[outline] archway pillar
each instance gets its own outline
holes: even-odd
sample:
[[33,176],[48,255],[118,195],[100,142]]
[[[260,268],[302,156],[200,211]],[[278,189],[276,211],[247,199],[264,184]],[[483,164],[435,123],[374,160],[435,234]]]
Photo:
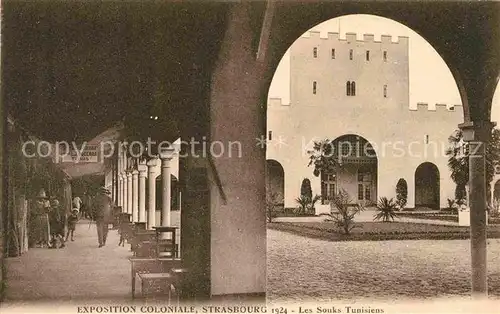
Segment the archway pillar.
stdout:
[[472,295],[475,297],[487,297],[487,261],[486,244],[487,239],[486,235],[487,219],[486,211],[487,207],[487,195],[485,153],[485,146],[491,135],[491,131],[495,124],[488,121],[483,121],[479,122],[468,122],[458,125],[463,133],[463,138],[469,145],[469,196],[468,203],[470,207],[471,256],[472,276],[471,280],[472,286]]

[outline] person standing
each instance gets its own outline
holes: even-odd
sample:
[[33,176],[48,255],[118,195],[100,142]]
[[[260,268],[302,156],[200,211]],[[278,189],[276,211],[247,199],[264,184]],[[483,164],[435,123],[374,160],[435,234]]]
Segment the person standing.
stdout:
[[112,221],[112,202],[110,196],[110,192],[103,187],[101,187],[93,202],[93,215],[96,222],[97,231],[99,247],[103,247],[106,243],[109,225]]
[[41,189],[36,198],[33,210],[30,214],[32,215],[32,228],[31,232],[35,246],[42,247],[49,247],[49,240],[50,230],[48,214],[50,206],[50,203],[44,189]]

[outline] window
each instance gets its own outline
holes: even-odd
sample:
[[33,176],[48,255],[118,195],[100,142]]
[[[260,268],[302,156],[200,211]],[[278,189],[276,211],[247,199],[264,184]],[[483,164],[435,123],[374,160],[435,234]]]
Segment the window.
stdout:
[[370,200],[371,198],[371,190],[370,185],[365,185],[365,200]]
[[425,135],[425,144],[428,144],[429,142],[429,135]]
[[356,94],[356,85],[354,81],[350,82],[349,80],[346,84],[346,95],[349,96],[355,96]]
[[383,57],[384,61],[387,61],[387,51],[384,51],[383,53]]
[[269,131],[268,134],[268,140],[272,140],[272,131]]
[[370,51],[367,50],[366,53],[366,61],[369,61],[370,59]]
[[353,60],[353,50],[351,49],[350,48],[349,55],[350,60]]
[[317,82],[315,81],[313,81],[313,94],[316,94],[317,90]]
[[332,59],[335,59],[335,49],[332,49],[331,51],[331,55]]
[[387,85],[384,85],[383,90],[384,99],[385,98],[387,98]]
[[364,189],[364,185],[362,184],[358,184],[358,200],[363,200]]
[[313,50],[313,57],[316,58],[317,58],[318,53],[317,52],[317,47],[314,47]]

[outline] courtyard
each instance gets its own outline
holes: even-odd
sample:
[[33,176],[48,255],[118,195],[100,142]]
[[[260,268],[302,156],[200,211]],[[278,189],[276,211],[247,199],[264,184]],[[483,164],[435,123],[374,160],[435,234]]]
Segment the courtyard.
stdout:
[[[328,302],[338,300],[367,300],[392,301],[412,299],[425,299],[449,297],[470,297],[470,240],[443,240],[357,241],[335,242],[321,240],[268,229],[267,234],[267,296],[269,301],[274,303],[308,301],[319,302]],[[490,298],[500,298],[500,239],[488,239],[488,281]]]

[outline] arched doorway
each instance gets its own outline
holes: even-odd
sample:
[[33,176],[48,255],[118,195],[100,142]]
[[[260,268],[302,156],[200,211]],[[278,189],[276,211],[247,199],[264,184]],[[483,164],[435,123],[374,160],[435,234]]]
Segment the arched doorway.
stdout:
[[278,206],[284,206],[284,170],[282,166],[278,161],[274,160],[267,160],[266,165],[267,163],[266,178],[266,191],[269,196],[273,196],[274,200]]
[[360,203],[367,206],[375,204],[377,199],[377,157],[372,145],[364,138],[358,135],[350,134],[338,137],[330,143],[333,150],[333,156],[336,160],[338,165],[335,171],[327,173],[321,173],[321,182],[322,190],[321,192],[323,203],[328,203],[331,199],[338,191],[343,190],[347,192],[354,203]]
[[439,182],[440,178],[439,170],[435,164],[428,162],[424,162],[418,166],[415,172],[415,208],[424,208],[438,210],[440,203],[440,186]]

